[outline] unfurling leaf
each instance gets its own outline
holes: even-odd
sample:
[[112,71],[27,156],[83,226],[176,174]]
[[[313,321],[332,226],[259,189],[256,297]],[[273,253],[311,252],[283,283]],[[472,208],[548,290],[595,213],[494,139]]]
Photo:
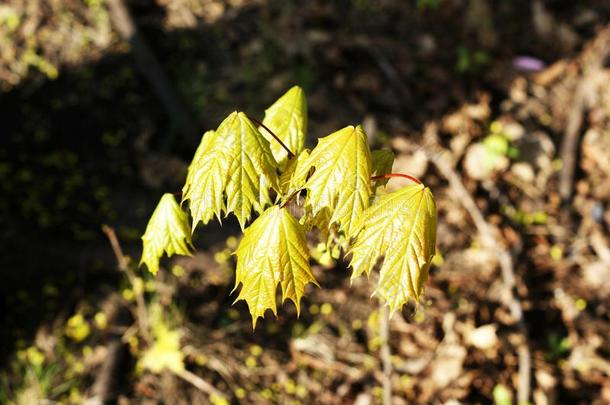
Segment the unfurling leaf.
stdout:
[[187,215],[180,207],[172,194],[166,193],[162,197],[150,219],[145,232],[142,237],[143,243],[143,252],[140,264],[145,263],[151,273],[156,274],[158,270],[159,260],[165,251],[168,257],[175,254],[190,255],[189,245],[191,247],[191,232]]
[[[304,91],[298,86],[294,86],[289,90],[265,111],[265,117],[262,123],[266,126],[297,156],[304,148],[307,129],[307,105]],[[258,128],[261,132],[270,142],[273,155],[282,169],[285,165],[288,157],[287,151],[263,128]]]
[[372,170],[371,157],[366,135],[361,126],[348,126],[326,137],[320,139],[317,146],[313,150],[306,164],[294,174],[300,176],[314,166],[315,170],[304,186],[308,192],[306,204],[310,206],[314,215],[326,206],[331,210],[330,224],[337,223],[340,231],[351,237],[354,233],[357,219],[368,206],[371,193],[370,179]]
[[299,155],[289,160],[284,171],[281,175],[279,181],[281,190],[284,196],[287,197],[297,190],[302,189],[305,184],[308,172],[302,169],[307,162],[310,155],[310,153],[308,149],[302,151]]
[[[193,218],[193,229],[200,220],[205,224],[215,215],[220,218],[221,211],[235,214],[242,229],[251,216],[252,208],[260,212],[270,201],[268,190],[269,186],[279,192],[278,177],[276,171],[276,162],[270,150],[269,142],[262,136],[246,115],[240,112],[233,112],[223,121],[215,132],[210,131],[205,134],[188,171],[186,183],[183,190],[183,201],[188,200]],[[223,199],[226,195],[226,206]]]
[[276,293],[277,285],[281,284],[283,300],[291,299],[300,313],[300,301],[307,283],[317,284],[309,265],[309,254],[304,227],[284,208],[273,206],[268,209],[244,231],[244,236],[236,251],[237,258],[236,279],[235,289],[241,282],[242,286],[236,301],[243,299],[248,305],[252,317],[253,329],[259,317],[264,317],[265,310],[270,309],[277,315],[276,304]]
[[432,259],[435,253],[436,235],[436,208],[433,196],[428,188],[418,184],[407,186],[397,191],[383,195],[365,211],[358,223],[358,232],[351,250],[352,256],[350,265],[353,269],[352,279],[364,273],[369,274],[379,259],[383,258],[378,285],[374,293],[387,302],[392,311],[401,308],[411,297],[418,301],[423,291]]
[[[391,150],[387,149],[382,149],[378,150],[374,150],[371,152],[372,160],[372,166],[373,176],[378,176],[388,174],[392,172],[392,168],[394,160],[394,154]],[[388,178],[375,179],[375,186],[386,185],[389,180]]]

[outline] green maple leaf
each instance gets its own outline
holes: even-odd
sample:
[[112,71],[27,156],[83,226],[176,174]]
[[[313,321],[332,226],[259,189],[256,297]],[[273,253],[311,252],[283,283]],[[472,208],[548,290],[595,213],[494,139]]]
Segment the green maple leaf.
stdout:
[[[391,173],[394,160],[394,154],[391,150],[387,149],[382,149],[378,150],[374,150],[371,152],[372,162],[372,167],[373,175],[377,176]],[[375,186],[386,185],[389,180],[388,178],[383,178],[375,180]]]
[[206,224],[215,216],[220,220],[222,212],[225,206],[223,198],[228,178],[227,174],[230,166],[230,150],[224,139],[220,138],[216,131],[207,131],[203,136],[200,144],[188,169],[186,182],[182,190],[183,202],[188,200],[193,220],[192,227],[193,231],[200,221]]
[[372,190],[370,180],[372,169],[371,156],[367,141],[367,137],[361,126],[348,126],[330,135],[320,139],[317,146],[312,151],[306,163],[295,172],[295,176],[301,176],[313,166],[315,170],[304,186],[308,192],[306,204],[312,208],[312,214],[316,215],[321,209],[328,207],[331,213],[330,224],[337,223],[340,230],[349,236],[353,235],[357,219],[368,206]]
[[226,209],[228,213],[233,212],[236,216],[243,231],[246,222],[250,219],[253,206],[260,213],[265,206],[271,203],[267,190],[269,186],[280,192],[276,170],[277,164],[270,150],[269,143],[260,133],[244,113],[236,112],[230,115],[219,127],[217,131],[220,135],[226,137],[231,147],[231,164],[228,174],[229,178],[226,189],[227,201]]
[[277,315],[276,304],[276,293],[277,285],[281,284],[283,300],[289,299],[294,302],[298,313],[300,312],[300,301],[307,283],[317,284],[309,265],[309,254],[304,227],[284,208],[273,206],[268,209],[244,231],[244,236],[235,253],[237,257],[236,280],[235,288],[242,283],[240,294],[236,300],[245,300],[252,316],[253,329],[259,317],[264,317],[265,310],[270,309]]
[[175,254],[190,255],[191,237],[191,230],[189,225],[188,216],[180,207],[172,194],[166,193],[162,197],[159,203],[153,213],[149,221],[145,232],[142,237],[143,243],[143,251],[140,264],[145,263],[151,273],[156,274],[158,270],[160,258],[165,251],[168,257]]
[[280,191],[276,169],[277,164],[270,150],[269,142],[264,138],[243,112],[233,112],[221,123],[216,131],[209,131],[204,136],[187,173],[187,180],[183,190],[183,201],[189,200],[189,205],[193,219],[193,229],[200,220],[205,224],[215,215],[220,219],[221,212],[234,213],[243,229],[250,218],[252,209],[260,212],[271,202],[268,192],[269,187]]
[[352,257],[350,265],[353,269],[352,279],[364,273],[369,274],[379,259],[383,258],[380,271],[380,277],[375,294],[387,302],[392,311],[400,308],[411,297],[418,301],[423,291],[432,259],[435,253],[436,233],[436,208],[433,196],[428,188],[418,184],[407,186],[397,191],[383,195],[365,211],[358,224],[358,233],[351,249]]
[[[308,283],[317,284],[309,265],[309,253],[305,231],[312,227],[319,228],[326,243],[324,255],[330,257],[353,242],[351,249],[352,278],[371,272],[381,259],[379,280],[375,292],[394,312],[412,298],[417,301],[421,297],[435,250],[436,226],[436,207],[430,190],[422,185],[410,185],[398,191],[382,195],[371,206],[370,198],[377,186],[388,183],[386,178],[371,180],[371,176],[389,175],[395,158],[390,150],[369,151],[367,137],[361,126],[349,126],[320,139],[312,152],[304,149],[307,121],[307,107],[302,89],[295,86],[274,103],[266,112],[262,126],[269,127],[296,155],[289,158],[286,150],[266,131],[260,131],[242,112],[233,112],[214,130],[205,133],[188,170],[183,192],[183,202],[188,201],[193,220],[193,230],[199,222],[208,223],[215,215],[219,220],[233,212],[245,234],[236,251],[237,261],[235,289],[242,287],[236,300],[245,300],[251,313],[253,328],[268,308],[277,315],[276,291],[279,283],[282,291],[282,301],[292,300],[300,313],[300,301]],[[159,258],[164,254],[190,254],[191,234],[187,214],[183,212],[171,194],[165,194],[154,211],[143,237],[144,247],[141,261],[154,273],[158,270]],[[179,370],[181,358],[172,355],[179,335],[170,335],[153,355],[163,362]],[[303,192],[307,190],[301,221],[296,220],[286,206]],[[270,189],[279,193],[274,206],[267,208],[271,202]],[[253,210],[261,215],[246,229]]]
[[[297,156],[304,148],[307,129],[307,105],[304,92],[299,86],[295,86],[290,89],[265,111],[265,117],[262,123],[284,142],[284,144]],[[271,150],[280,167],[284,167],[288,158],[288,153],[265,129],[259,128],[260,132],[267,138],[271,145]]]

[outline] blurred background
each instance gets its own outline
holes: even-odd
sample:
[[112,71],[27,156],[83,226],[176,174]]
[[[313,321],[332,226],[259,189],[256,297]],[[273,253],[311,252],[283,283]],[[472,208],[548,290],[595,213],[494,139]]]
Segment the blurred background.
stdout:
[[[173,404],[201,403],[366,404],[389,403],[382,387],[391,383],[392,404],[435,404],[595,404],[610,404],[610,5],[609,1],[374,0],[296,1],[254,0],[3,0],[0,11],[0,404],[68,403]],[[292,304],[279,308],[278,319],[268,314],[253,333],[245,302],[233,305],[234,259],[231,255],[239,240],[236,220],[200,227],[194,239],[197,252],[193,257],[164,260],[156,278],[136,266],[141,253],[141,235],[161,194],[179,191],[200,137],[236,108],[261,119],[265,108],[295,83],[306,89],[309,111],[309,143],[348,124],[363,123],[373,147],[390,147],[396,155],[394,170],[419,177],[434,191],[439,211],[438,250],[421,306],[410,305],[391,318],[387,340],[377,301],[370,298],[373,283],[363,278],[350,283],[347,264],[313,243],[314,272],[322,288],[309,287],[298,319]],[[382,352],[393,372],[383,373]]]

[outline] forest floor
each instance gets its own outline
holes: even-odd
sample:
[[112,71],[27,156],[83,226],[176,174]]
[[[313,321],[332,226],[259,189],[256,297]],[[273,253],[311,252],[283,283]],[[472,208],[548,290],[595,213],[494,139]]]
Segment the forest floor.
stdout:
[[[194,257],[166,260],[156,278],[137,268],[145,223],[162,193],[179,191],[201,134],[236,108],[261,118],[266,107],[291,86],[299,83],[308,95],[310,143],[348,124],[362,123],[373,147],[391,147],[396,156],[394,171],[418,176],[434,193],[438,208],[438,250],[421,305],[410,305],[391,317],[389,343],[394,404],[515,403],[524,377],[532,404],[610,404],[610,24],[610,6],[607,2],[447,0],[379,1],[155,0],[126,1],[141,37],[159,62],[181,105],[182,125],[163,103],[132,46],[122,37],[110,8],[117,0],[66,1],[10,0],[0,5],[0,233],[2,281],[0,291],[0,403],[80,403],[97,395],[126,404],[250,403],[359,404],[380,403],[383,390],[379,303],[371,297],[373,281],[362,278],[351,283],[346,261],[321,260],[312,267],[321,288],[309,287],[299,317],[290,303],[260,321],[254,334],[246,304],[234,302],[234,250],[240,233],[233,220],[197,229]],[[186,369],[153,373],[143,360],[152,342],[162,340],[159,351]],[[129,262],[120,264],[101,227],[111,225]],[[514,302],[523,310],[523,322],[515,322]],[[515,273],[515,287],[506,276]]]

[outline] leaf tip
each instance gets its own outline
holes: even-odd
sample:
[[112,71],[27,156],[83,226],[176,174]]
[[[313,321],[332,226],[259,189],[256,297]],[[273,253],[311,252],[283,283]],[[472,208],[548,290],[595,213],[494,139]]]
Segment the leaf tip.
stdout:
[[158,264],[158,259],[155,264],[155,262],[150,263],[147,259],[142,258],[142,259],[138,265],[138,268],[142,267],[142,265],[145,265],[147,269],[151,274],[155,275],[157,274],[159,265]]

